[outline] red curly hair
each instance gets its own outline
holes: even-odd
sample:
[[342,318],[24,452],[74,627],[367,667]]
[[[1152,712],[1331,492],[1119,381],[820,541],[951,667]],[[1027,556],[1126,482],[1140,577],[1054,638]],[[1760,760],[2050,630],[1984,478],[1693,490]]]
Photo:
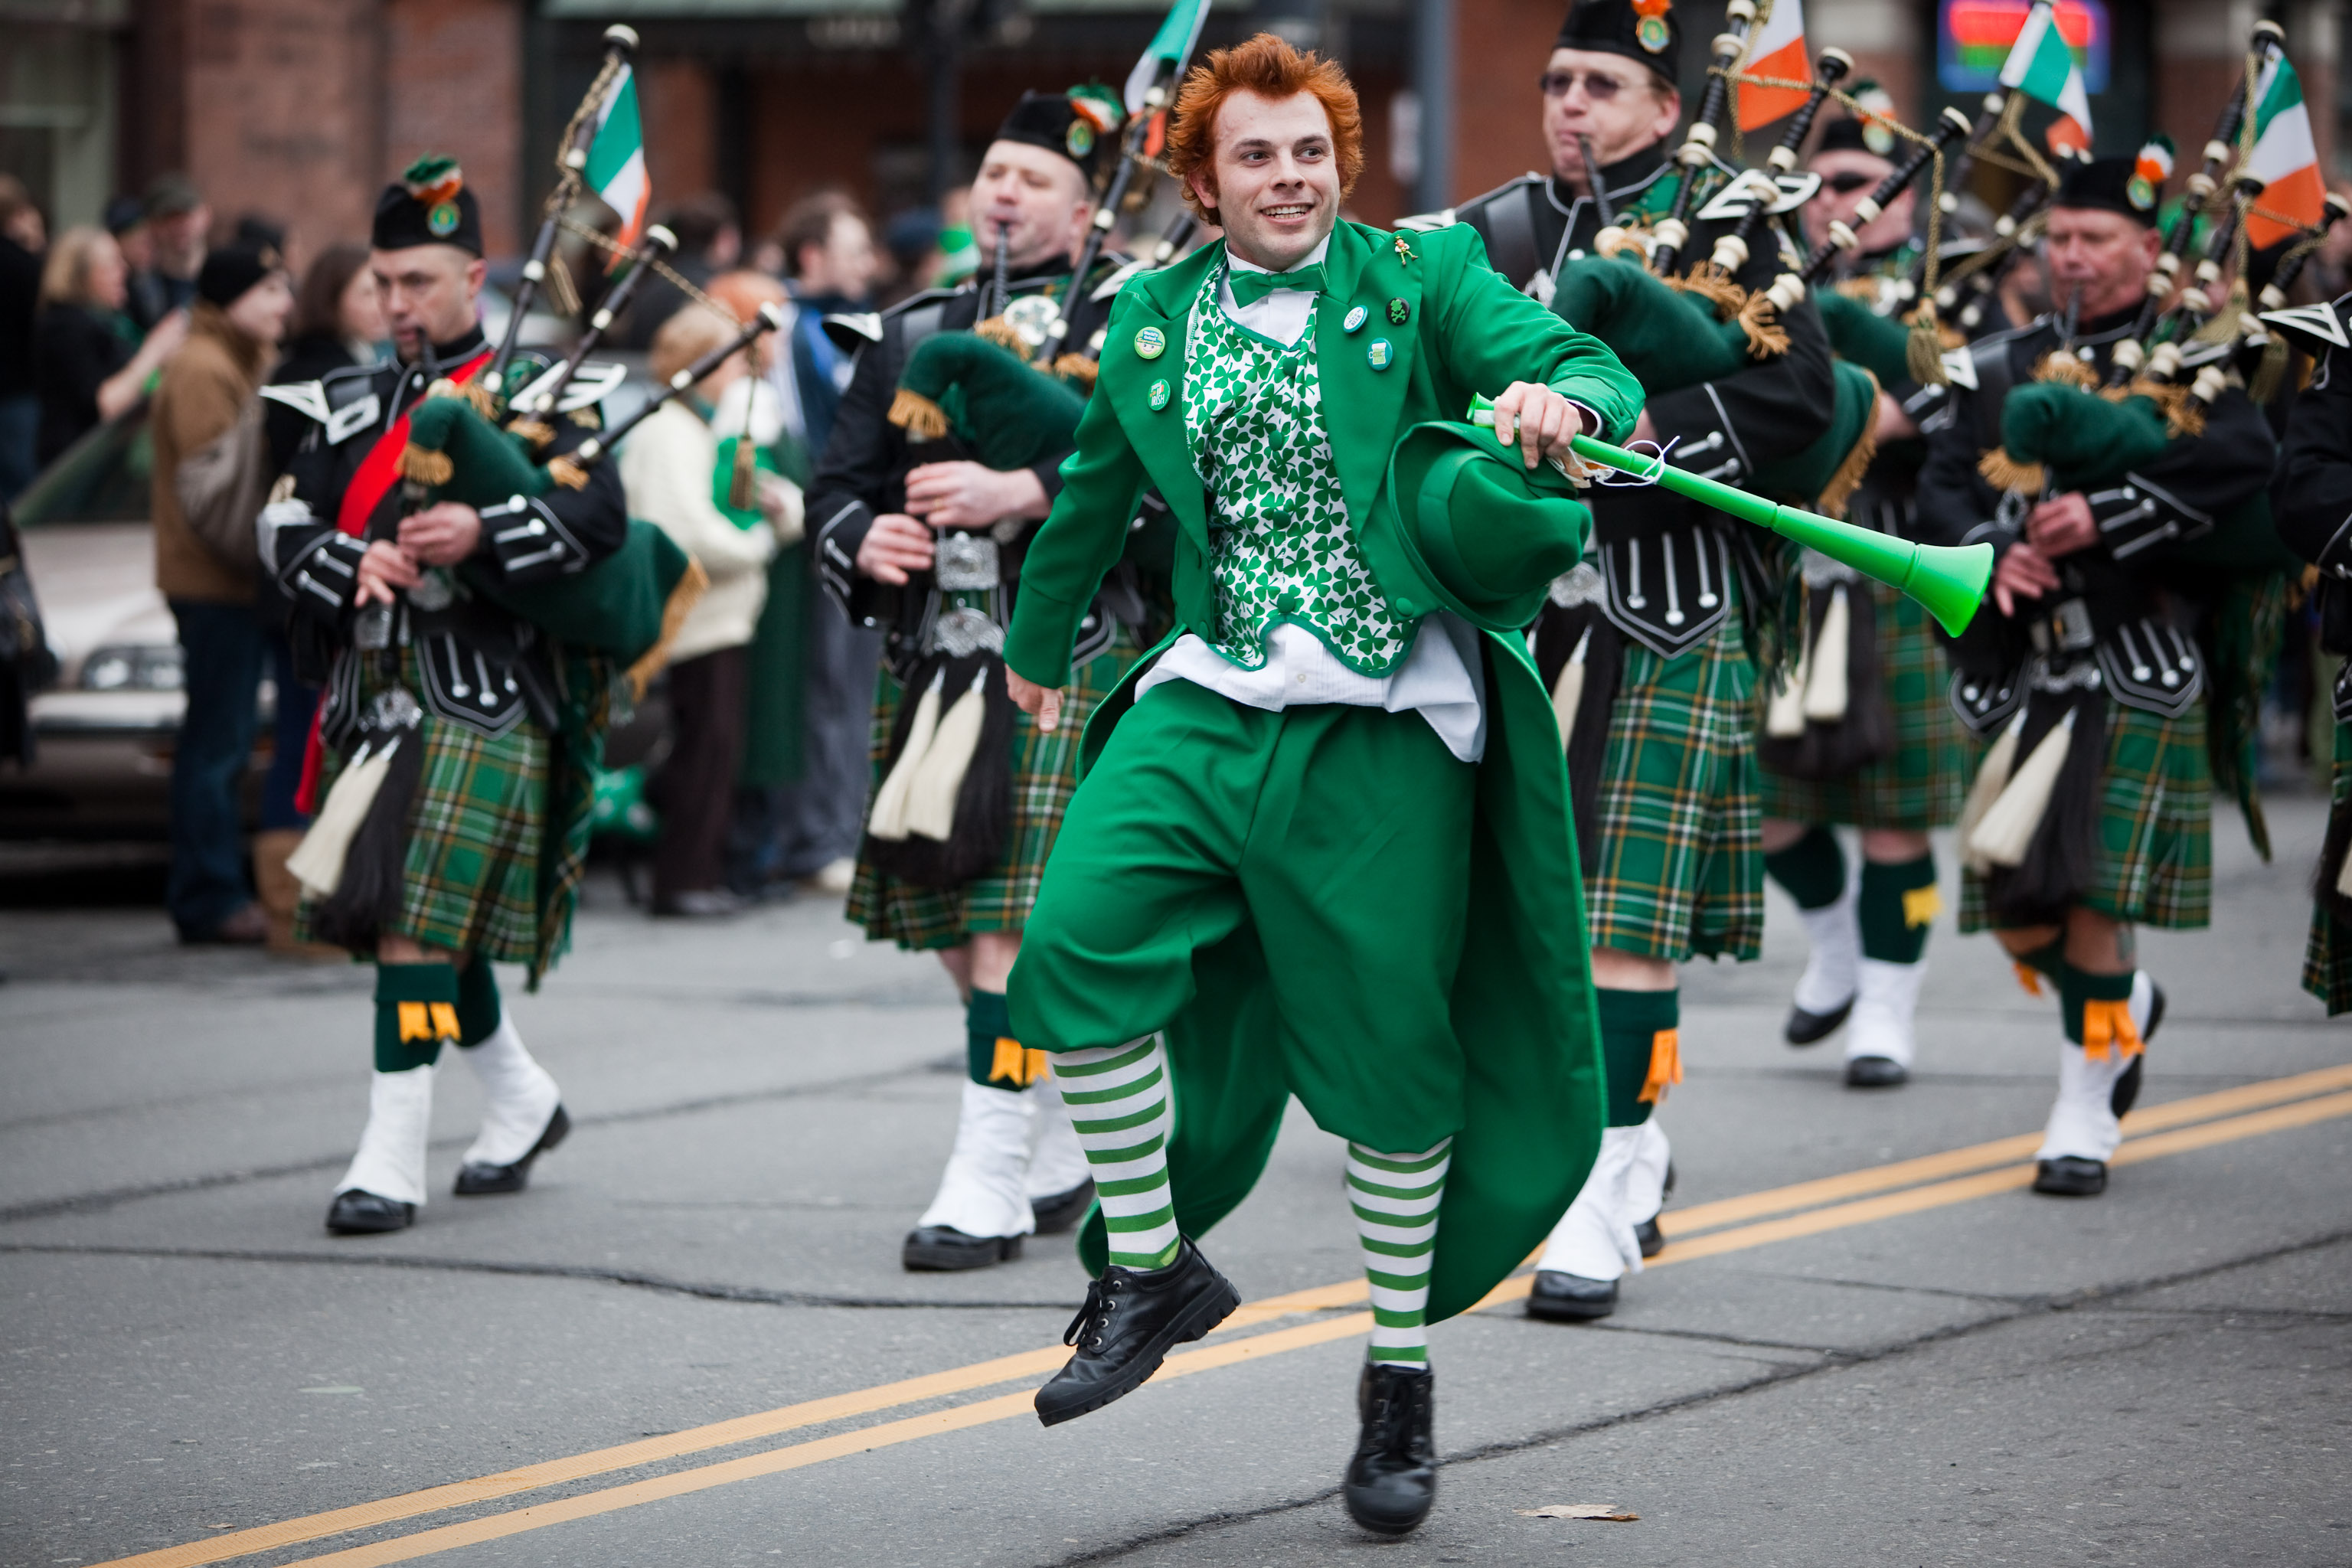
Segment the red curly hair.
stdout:
[[1166,147],[1166,163],[1187,204],[1204,222],[1216,223],[1215,207],[1203,207],[1190,183],[1195,174],[1214,193],[1213,152],[1217,114],[1229,95],[1245,90],[1276,101],[1307,92],[1320,100],[1329,124],[1342,200],[1351,192],[1363,168],[1363,121],[1357,94],[1339,64],[1312,52],[1302,53],[1274,33],[1262,33],[1232,48],[1213,51],[1187,75],[1176,100]]

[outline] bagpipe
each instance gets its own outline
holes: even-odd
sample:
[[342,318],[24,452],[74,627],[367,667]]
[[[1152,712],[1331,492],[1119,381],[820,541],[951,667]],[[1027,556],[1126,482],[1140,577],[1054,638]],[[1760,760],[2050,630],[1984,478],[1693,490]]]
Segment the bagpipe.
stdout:
[[[991,279],[982,284],[981,320],[969,331],[932,332],[909,352],[886,416],[929,461],[967,458],[998,472],[1024,468],[1071,445],[1097,368],[1091,353],[1069,346],[1074,321],[1120,216],[1141,208],[1155,176],[1176,89],[1208,9],[1202,0],[1178,0],[1116,99],[1106,89],[1073,89],[1071,102],[1098,135],[1119,135],[1121,155],[1095,189],[1095,212],[1058,301],[1050,293],[1013,300],[1007,279],[1006,237],[997,235]],[[940,532],[913,660],[901,668],[903,695],[868,816],[863,858],[884,873],[921,887],[960,887],[1000,862],[1012,825],[1014,716],[1002,656],[1021,526],[1000,526]],[[1166,228],[1144,264],[1163,267],[1190,237],[1196,223],[1184,212]]]

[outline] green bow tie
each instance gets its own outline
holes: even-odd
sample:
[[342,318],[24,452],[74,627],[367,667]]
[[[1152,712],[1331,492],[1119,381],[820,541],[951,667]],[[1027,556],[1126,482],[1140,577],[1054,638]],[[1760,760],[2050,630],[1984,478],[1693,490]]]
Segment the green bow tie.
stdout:
[[1228,268],[1228,280],[1237,305],[1245,308],[1256,303],[1275,289],[1299,289],[1319,294],[1325,288],[1323,266],[1318,263],[1279,274]]

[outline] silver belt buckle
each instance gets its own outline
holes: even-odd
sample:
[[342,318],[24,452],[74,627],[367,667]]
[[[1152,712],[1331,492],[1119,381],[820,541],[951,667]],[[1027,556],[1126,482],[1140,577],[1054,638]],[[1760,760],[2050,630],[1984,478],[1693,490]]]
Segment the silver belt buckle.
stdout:
[[2094,647],[2096,639],[2086,601],[2076,598],[2063,602],[2053,611],[2051,619],[2059,651],[2078,652]]
[[1001,582],[1001,548],[994,539],[982,535],[958,532],[941,535],[937,548],[935,572],[938,586],[944,591],[981,591],[997,588]]

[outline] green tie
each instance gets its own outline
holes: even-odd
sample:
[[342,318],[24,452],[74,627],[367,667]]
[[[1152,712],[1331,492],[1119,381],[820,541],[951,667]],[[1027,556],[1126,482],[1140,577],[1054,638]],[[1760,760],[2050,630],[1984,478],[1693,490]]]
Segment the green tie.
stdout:
[[1323,292],[1325,286],[1322,264],[1317,263],[1279,274],[1228,268],[1228,281],[1238,307],[1245,308],[1256,303],[1275,289],[1298,289],[1315,293]]

